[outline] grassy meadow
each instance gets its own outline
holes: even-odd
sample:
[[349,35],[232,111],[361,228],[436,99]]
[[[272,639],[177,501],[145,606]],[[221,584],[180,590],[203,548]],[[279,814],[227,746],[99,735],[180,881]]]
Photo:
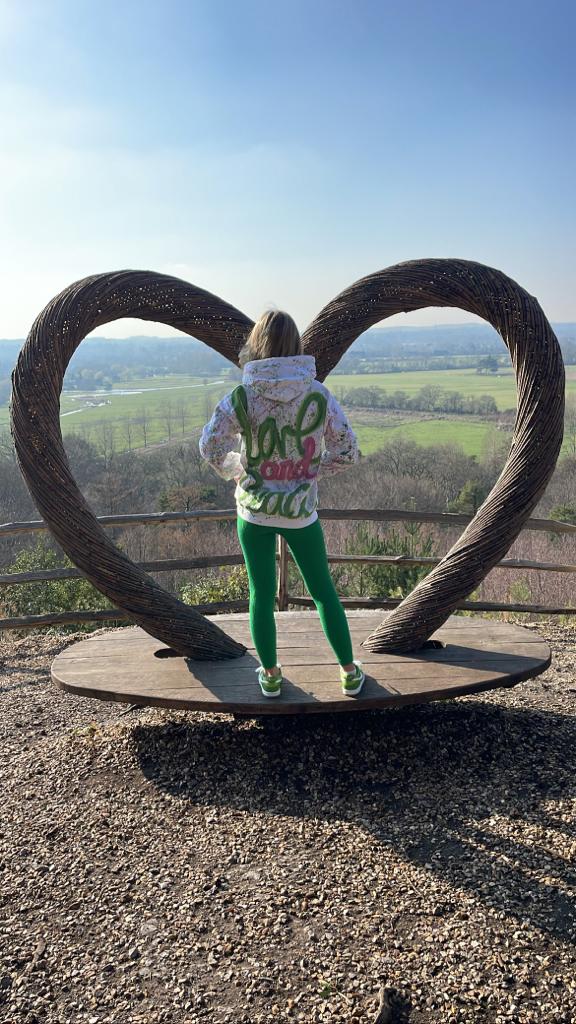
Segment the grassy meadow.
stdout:
[[[61,404],[63,434],[78,432],[97,445],[105,445],[114,449],[141,448],[188,435],[206,422],[215,404],[232,386],[231,380],[220,378],[211,381],[200,377],[180,375],[129,380],[104,393],[64,391]],[[494,439],[504,437],[491,421],[461,417],[418,418],[418,413],[403,420],[377,412],[351,410],[350,417],[365,455],[375,451],[390,437],[400,435],[422,444],[459,444],[467,454],[479,456]],[[412,396],[426,385],[459,392],[466,396],[492,395],[501,411],[516,408],[516,388],[512,371],[486,376],[465,369],[457,370],[376,374],[332,374],[326,382],[338,398],[351,388],[380,387],[388,391],[402,390]],[[576,368],[569,367],[567,374],[567,394],[576,394]],[[7,430],[9,422],[8,405],[0,407],[0,430]]]
[[485,452],[493,437],[506,438],[511,436],[498,433],[492,424],[488,422],[447,419],[412,420],[401,424],[396,424],[373,426],[363,423],[355,423],[355,418],[353,413],[350,419],[359,440],[360,447],[364,455],[368,455],[378,450],[386,440],[398,436],[412,440],[421,446],[444,445],[459,445],[467,455],[479,456]]
[[[164,440],[168,435],[167,425],[162,423],[170,410],[174,422],[182,420],[182,407],[186,407],[186,421],[190,429],[201,425],[217,401],[231,386],[229,381],[217,379],[211,381],[201,377],[180,375],[167,377],[139,378],[116,384],[109,391],[99,392],[64,391],[61,400],[61,421],[64,434],[91,427],[95,428],[103,423],[114,423],[120,433],[127,419],[133,422],[136,436],[138,432],[137,419],[145,415],[150,419],[155,440]],[[9,426],[9,411],[7,402],[0,410],[0,428]]]
[[116,441],[117,447],[142,447],[146,444],[157,443],[178,435],[185,435],[205,422],[216,403],[230,388],[230,382],[210,382],[202,378],[184,377],[152,378],[124,383],[103,394],[69,392],[64,394],[61,403],[61,419],[63,434],[80,431],[96,442],[104,424],[117,435]]

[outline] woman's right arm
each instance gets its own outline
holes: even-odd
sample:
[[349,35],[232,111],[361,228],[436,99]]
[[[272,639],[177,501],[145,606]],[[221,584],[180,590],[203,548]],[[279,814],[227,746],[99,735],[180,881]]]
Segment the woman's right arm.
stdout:
[[240,453],[233,448],[238,442],[240,431],[240,425],[237,419],[235,410],[228,394],[216,406],[210,422],[204,426],[199,444],[200,454],[222,478],[229,480],[236,479],[245,472]]
[[345,413],[333,395],[329,393],[326,420],[326,424],[324,437],[325,449],[321,456],[319,468],[319,474],[335,473],[359,461],[360,455],[357,438],[349,423]]

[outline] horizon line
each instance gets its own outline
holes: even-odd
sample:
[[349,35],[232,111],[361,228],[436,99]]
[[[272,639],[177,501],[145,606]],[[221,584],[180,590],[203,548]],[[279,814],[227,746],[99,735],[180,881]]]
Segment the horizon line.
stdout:
[[[476,321],[448,322],[434,324],[405,324],[386,327],[376,324],[362,332],[356,340],[373,330],[397,331],[412,330],[418,330],[427,331],[446,328],[454,329],[459,327],[486,326],[498,333],[495,327],[486,320]],[[128,334],[124,336],[86,335],[81,341],[90,340],[121,341],[133,338],[145,339],[147,338],[165,341],[186,337],[201,341],[185,331],[181,331],[172,335],[140,334]],[[565,320],[561,321],[549,320],[550,326],[576,326],[576,320]],[[22,337],[0,338],[0,343],[26,342],[27,335]]]

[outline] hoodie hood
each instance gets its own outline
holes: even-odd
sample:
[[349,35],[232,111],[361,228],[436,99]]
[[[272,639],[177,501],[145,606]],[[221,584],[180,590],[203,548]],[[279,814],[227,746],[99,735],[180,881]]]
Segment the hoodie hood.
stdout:
[[315,357],[306,355],[298,355],[287,357],[276,357],[250,361],[246,363],[243,369],[243,383],[249,386],[260,395],[265,398],[280,402],[288,402],[306,393],[316,376]]

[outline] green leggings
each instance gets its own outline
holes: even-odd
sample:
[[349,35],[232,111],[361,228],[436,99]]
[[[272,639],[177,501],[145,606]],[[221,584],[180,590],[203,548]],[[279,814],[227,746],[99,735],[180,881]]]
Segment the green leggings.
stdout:
[[274,609],[276,593],[276,534],[280,534],[286,541],[308,590],[316,605],[324,631],[340,665],[350,665],[353,659],[352,645],[346,615],[338,597],[329,570],[323,532],[319,519],[308,526],[299,528],[261,526],[238,517],[237,524],[239,538],[246,564],[250,591],[250,626],[253,641],[262,665],[267,669],[277,665],[276,636]]

